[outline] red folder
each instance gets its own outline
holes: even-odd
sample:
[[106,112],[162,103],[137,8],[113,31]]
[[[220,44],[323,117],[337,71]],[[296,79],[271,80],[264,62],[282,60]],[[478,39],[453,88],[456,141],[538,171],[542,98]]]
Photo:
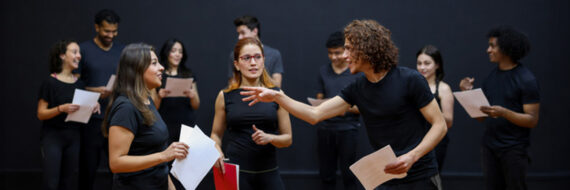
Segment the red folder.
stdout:
[[225,170],[225,174],[222,174],[218,169],[214,167],[213,170],[215,186],[216,190],[239,190],[239,165],[227,163],[224,163]]

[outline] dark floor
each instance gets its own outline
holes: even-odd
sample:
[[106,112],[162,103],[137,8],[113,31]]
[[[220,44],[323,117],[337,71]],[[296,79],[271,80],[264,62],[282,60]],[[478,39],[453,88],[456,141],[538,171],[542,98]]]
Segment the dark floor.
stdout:
[[[31,190],[40,189],[41,179],[41,173],[38,171],[2,171],[0,174],[0,190]],[[569,189],[570,185],[570,175],[566,173],[561,174],[529,174],[528,181],[529,189],[534,190],[546,190]],[[483,182],[482,177],[478,174],[443,173],[442,178],[444,189],[449,190],[479,190],[483,189]],[[317,173],[316,172],[282,172],[282,177],[287,189],[302,190],[308,190],[319,189],[319,182]],[[95,185],[95,189],[100,190],[110,189],[111,175],[100,172],[97,177]],[[198,188],[200,190],[207,190],[214,189],[213,179],[210,173],[204,179]]]

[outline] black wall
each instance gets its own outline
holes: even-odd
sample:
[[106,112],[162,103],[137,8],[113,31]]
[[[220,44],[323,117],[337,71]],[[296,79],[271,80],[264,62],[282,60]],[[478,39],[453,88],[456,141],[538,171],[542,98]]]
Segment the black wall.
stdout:
[[[237,1],[233,0],[211,1],[168,0],[162,1],[143,0],[121,1],[102,0],[78,1],[20,1],[0,1],[1,39],[0,63],[2,67],[2,80],[0,134],[0,172],[3,179],[14,173],[41,172],[39,141],[40,121],[36,118],[37,94],[41,80],[48,75],[47,55],[49,47],[59,39],[73,38],[79,41],[91,40],[94,36],[93,16],[99,9],[112,8],[121,16],[118,40],[124,43],[145,42],[159,48],[166,39],[175,36],[184,42],[189,53],[188,66],[193,69],[199,80],[198,86],[201,99],[198,120],[199,126],[209,135],[213,115],[214,100],[217,92],[225,86],[228,55],[238,38],[232,22],[235,17],[247,14],[256,15],[261,21],[262,41],[280,50],[283,56],[285,70],[283,86],[286,93],[294,99],[303,100],[314,93],[306,87],[315,81],[315,74],[319,66],[327,63],[325,40],[331,32],[341,29],[353,19],[371,18],[392,30],[394,40],[400,51],[400,65],[415,68],[415,52],[425,44],[433,44],[441,49],[445,63],[446,80],[455,92],[458,88],[459,80],[467,75],[475,77],[475,87],[480,86],[483,79],[496,64],[488,62],[486,32],[494,26],[501,24],[511,25],[528,34],[532,45],[531,53],[521,61],[532,70],[540,82],[541,96],[540,120],[537,128],[532,130],[532,136],[530,178],[546,183],[561,178],[564,185],[569,185],[570,174],[569,151],[570,142],[567,138],[570,130],[567,118],[570,114],[568,75],[567,46],[569,42],[569,2],[552,0],[538,1],[502,1],[488,0],[466,1],[428,1],[418,0],[388,1],[384,0],[368,1],[306,1],[300,0],[278,1]],[[469,117],[456,101],[454,124],[449,132],[451,139],[444,175],[455,181],[454,176],[479,178],[481,170],[479,145],[484,126]],[[279,151],[279,162],[282,173],[293,176],[300,174],[314,176],[317,170],[316,139],[315,128],[304,122],[292,117],[293,145]],[[363,133],[359,153],[364,154],[368,152],[367,139]],[[287,185],[292,187],[305,182],[290,180]],[[8,180],[0,180],[0,186],[8,184]]]

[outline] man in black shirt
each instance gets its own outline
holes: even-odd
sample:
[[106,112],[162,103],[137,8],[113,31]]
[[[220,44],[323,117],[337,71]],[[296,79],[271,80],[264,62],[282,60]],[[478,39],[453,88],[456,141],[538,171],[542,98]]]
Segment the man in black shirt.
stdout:
[[365,123],[370,142],[373,148],[377,150],[387,145],[391,146],[398,157],[396,161],[387,165],[384,171],[391,174],[408,174],[405,178],[392,180],[380,186],[379,189],[441,189],[435,156],[432,150],[443,137],[447,129],[445,121],[425,79],[417,71],[407,68],[397,66],[398,50],[391,40],[391,31],[372,20],[354,20],[344,29],[345,43],[345,56],[352,74],[363,72],[364,76],[358,78],[352,83],[342,90],[340,94],[315,107],[309,106],[288,97],[282,92],[259,87],[247,87],[241,95],[249,95],[244,101],[253,100],[250,105],[260,102],[276,102],[292,114],[297,117],[312,124],[342,114],[353,105],[357,105]]
[[[490,61],[498,64],[483,82],[483,91],[491,106],[484,106],[480,109],[491,117],[477,119],[485,122],[486,129],[483,137],[482,154],[483,170],[486,181],[487,189],[528,189],[525,181],[529,160],[527,149],[530,144],[530,128],[537,126],[539,115],[539,95],[538,82],[532,73],[518,61],[528,53],[530,47],[527,37],[523,34],[509,27],[502,26],[491,30],[488,34],[489,44],[487,51]],[[460,83],[461,90],[467,90],[472,89],[474,79],[469,77],[463,79]]]

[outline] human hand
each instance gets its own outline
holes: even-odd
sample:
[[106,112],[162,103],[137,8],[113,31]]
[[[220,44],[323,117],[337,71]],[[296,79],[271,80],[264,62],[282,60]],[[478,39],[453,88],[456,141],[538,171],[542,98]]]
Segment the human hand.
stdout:
[[170,95],[170,90],[168,90],[161,88],[160,90],[159,88],[158,95],[161,99],[162,98],[166,97],[169,93]]
[[110,95],[112,91],[106,88],[106,86],[102,86],[95,88],[98,90],[95,90],[101,94],[100,96],[101,98],[105,98],[109,96]]
[[214,167],[218,169],[222,174],[225,174],[225,169],[224,162],[225,158],[223,153],[222,153],[220,149],[218,149],[218,150],[220,154],[220,156],[214,165]]
[[389,174],[400,174],[407,173],[408,171],[417,160],[417,159],[412,156],[408,153],[402,155],[398,157],[396,161],[389,164],[385,166],[384,172],[388,173]]
[[100,108],[100,104],[97,102],[95,106],[93,108],[92,113],[96,113],[100,114],[101,113]]
[[74,112],[78,110],[79,110],[80,106],[76,104],[75,104],[68,103],[64,104],[57,106],[57,109],[59,112],[63,112],[69,114]]
[[463,78],[460,82],[459,86],[462,91],[469,90],[471,90],[473,87],[474,78],[470,77],[467,77]]
[[196,94],[196,92],[194,90],[190,89],[188,90],[184,90],[183,93],[186,97],[190,98],[194,98]]
[[253,141],[257,144],[260,145],[265,145],[269,143],[273,140],[273,135],[265,133],[265,132],[259,129],[257,129],[255,125],[252,125],[254,132],[251,136]]
[[189,146],[182,142],[172,142],[167,149],[161,152],[164,157],[165,161],[166,162],[173,161],[171,160],[178,159],[184,159],[188,153]]
[[507,111],[504,107],[496,105],[492,105],[494,106],[481,106],[480,109],[482,112],[488,115],[493,118],[503,117],[506,111]]
[[265,88],[266,87],[243,87],[244,91],[240,92],[241,95],[247,96],[249,97],[242,98],[242,101],[253,101],[248,104],[250,107],[258,102],[271,102],[275,101],[275,97],[278,95],[279,91],[274,90]]

